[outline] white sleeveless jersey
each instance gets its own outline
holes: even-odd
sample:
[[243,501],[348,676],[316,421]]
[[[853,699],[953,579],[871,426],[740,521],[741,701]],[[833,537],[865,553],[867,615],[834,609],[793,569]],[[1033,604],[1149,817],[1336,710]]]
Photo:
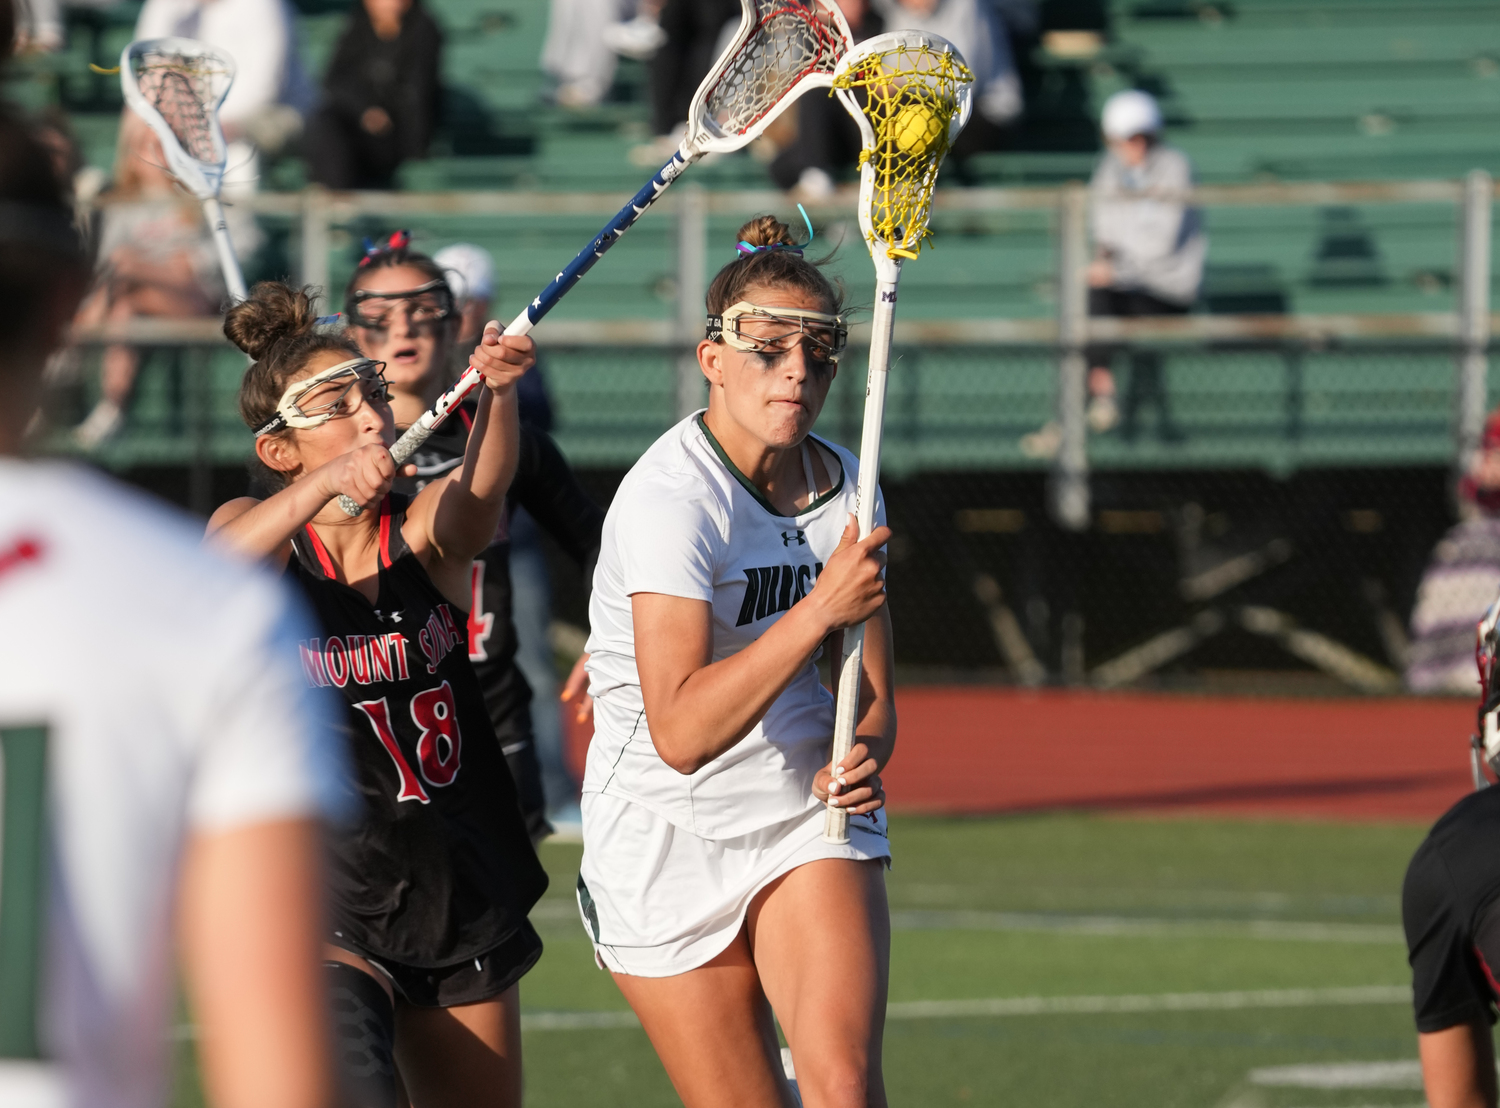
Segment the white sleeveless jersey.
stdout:
[[173,902],[182,847],[188,835],[337,812],[344,801],[344,766],[324,703],[295,671],[296,643],[309,633],[300,611],[272,575],[200,549],[199,531],[187,518],[81,467],[0,459],[0,797],[6,833],[0,871],[0,928],[41,919],[41,938],[0,952],[0,972],[27,988],[0,990],[0,1104],[156,1108],[166,1103],[169,1023],[173,1007]]
[[[590,605],[589,671],[595,704],[595,733],[587,756],[584,792],[615,795],[643,806],[689,832],[708,839],[732,838],[787,820],[820,804],[811,793],[814,777],[830,756],[835,703],[810,659],[748,735],[728,751],[690,775],[682,775],[662,761],[652,742],[636,669],[631,594],[649,592],[709,601],[713,609],[713,661],[725,660],[755,641],[812,588],[825,562],[837,548],[850,513],[854,512],[858,461],[845,449],[815,439],[839,460],[832,488],[795,517],[781,516],[727,458],[696,415],[681,422],[655,442],[625,477],[606,516]],[[877,521],[884,523],[884,505],[877,499]]]

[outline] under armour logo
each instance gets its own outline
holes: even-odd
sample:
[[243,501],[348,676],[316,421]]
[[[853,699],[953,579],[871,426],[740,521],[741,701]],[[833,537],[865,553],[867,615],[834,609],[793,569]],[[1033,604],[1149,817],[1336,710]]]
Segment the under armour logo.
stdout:
[[376,609],[374,613],[379,620],[392,624],[398,624],[402,621],[404,612],[399,610],[387,613],[380,610]]
[[806,545],[805,531],[797,530],[793,532],[781,532],[784,547],[790,546],[794,540],[799,545]]

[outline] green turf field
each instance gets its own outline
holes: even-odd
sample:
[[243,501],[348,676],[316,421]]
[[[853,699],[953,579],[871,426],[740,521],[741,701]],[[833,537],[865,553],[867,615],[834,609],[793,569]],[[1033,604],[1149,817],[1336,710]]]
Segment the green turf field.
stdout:
[[[1399,887],[1406,862],[1423,834],[1419,827],[1046,816],[980,820],[892,819],[896,863],[889,880],[895,934],[885,1066],[893,1106],[1046,1104],[1052,1108],[1175,1108],[1414,1108],[1423,1102],[1410,1065],[1330,1069],[1329,1064],[1414,1060],[1416,1043],[1402,989],[1409,981],[1399,929]],[[596,970],[570,897],[581,847],[550,843],[542,849],[553,887],[534,915],[548,951],[523,983],[528,1104],[540,1108],[674,1105],[678,1103],[649,1045],[606,974]],[[191,1081],[183,1081],[182,1106],[193,1103]]]

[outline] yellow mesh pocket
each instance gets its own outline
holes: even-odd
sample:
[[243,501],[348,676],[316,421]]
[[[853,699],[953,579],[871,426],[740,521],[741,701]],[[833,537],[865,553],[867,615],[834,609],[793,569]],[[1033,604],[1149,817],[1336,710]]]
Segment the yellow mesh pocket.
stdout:
[[973,80],[969,70],[951,52],[921,44],[902,45],[871,55],[834,80],[834,89],[850,92],[874,132],[874,145],[861,151],[860,164],[873,170],[870,229],[892,257],[915,258],[929,232],[927,224],[939,167],[949,148],[951,123],[960,110],[959,89]]

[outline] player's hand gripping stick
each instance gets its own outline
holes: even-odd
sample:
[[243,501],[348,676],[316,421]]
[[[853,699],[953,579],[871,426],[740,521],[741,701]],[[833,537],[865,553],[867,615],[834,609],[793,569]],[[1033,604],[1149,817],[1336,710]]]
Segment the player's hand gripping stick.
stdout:
[[[856,502],[860,538],[868,537],[874,526],[885,400],[901,263],[916,257],[927,234],[933,191],[942,159],[968,119],[972,76],[950,42],[919,32],[898,32],[871,38],[845,57],[834,74],[833,89],[859,126],[863,140],[859,210],[861,229],[874,263],[877,278]],[[832,752],[833,776],[854,745],[862,681],[864,624],[846,630],[839,673]],[[830,843],[848,843],[848,812],[837,805],[838,795],[830,794],[823,838]]]
[[[677,152],[503,332],[507,335],[526,335],[678,178],[686,168],[709,153],[731,152],[745,147],[807,89],[830,86],[836,66],[849,50],[853,37],[835,0],[741,0],[742,16],[737,33],[698,88],[690,105],[688,129]],[[398,467],[404,465],[440,424],[480,384],[481,376],[471,366],[449,392],[405,431],[390,451]],[[340,507],[353,517],[363,509],[348,497],[339,497]]]

